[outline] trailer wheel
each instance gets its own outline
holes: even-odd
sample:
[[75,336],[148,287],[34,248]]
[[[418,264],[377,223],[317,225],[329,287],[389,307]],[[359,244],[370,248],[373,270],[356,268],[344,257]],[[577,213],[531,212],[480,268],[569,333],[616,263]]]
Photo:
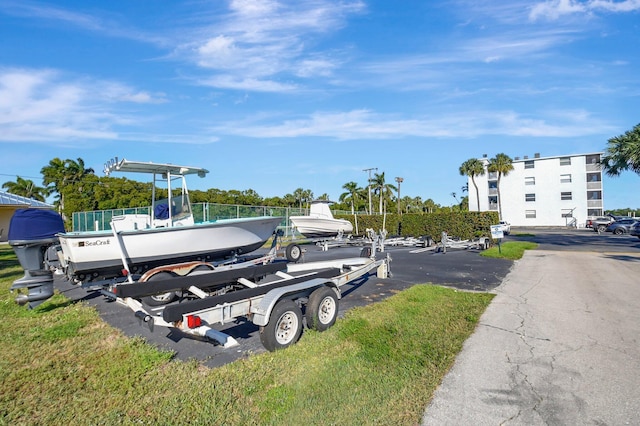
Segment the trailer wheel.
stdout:
[[322,286],[313,291],[309,297],[306,309],[305,316],[308,328],[320,331],[325,331],[335,323],[338,312],[338,299],[333,289],[327,286]]
[[372,256],[372,247],[368,246],[362,248],[360,253],[360,257],[364,258],[368,258]]
[[285,254],[288,261],[293,262],[295,263],[299,261],[302,255],[302,251],[299,245],[295,244],[291,244],[286,247]]
[[[175,300],[177,296],[176,291],[170,291],[168,292],[154,295],[146,296],[141,298],[142,302],[150,306],[159,306],[167,304]],[[157,281],[169,279],[175,277],[175,275],[169,272],[160,272],[153,275],[147,279],[147,282],[152,281]]]
[[276,304],[271,314],[268,324],[260,329],[260,336],[262,344],[267,350],[272,351],[285,348],[293,344],[299,339],[302,329],[302,313],[300,308],[294,301],[285,298]]

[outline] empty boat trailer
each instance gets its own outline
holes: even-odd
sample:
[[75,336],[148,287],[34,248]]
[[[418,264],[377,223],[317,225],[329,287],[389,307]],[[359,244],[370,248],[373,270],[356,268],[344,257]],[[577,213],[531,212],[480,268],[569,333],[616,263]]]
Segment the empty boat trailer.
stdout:
[[[378,278],[386,278],[389,273],[390,256],[375,260],[375,250],[371,250],[372,257],[357,257],[306,263],[275,262],[264,264],[251,264],[219,270],[211,270],[157,281],[122,283],[112,288],[110,295],[129,307],[139,319],[151,327],[158,326],[174,328],[190,335],[206,337],[215,341],[227,348],[239,345],[233,337],[212,328],[216,324],[224,324],[241,317],[247,318],[260,328],[260,336],[263,346],[270,351],[286,347],[296,342],[301,335],[304,319],[308,328],[323,331],[332,326],[337,318],[342,286],[366,276],[375,269]],[[166,292],[182,292],[190,295],[190,299],[168,305],[158,314],[150,313],[138,299]],[[231,291],[212,295],[205,290],[224,284]]]

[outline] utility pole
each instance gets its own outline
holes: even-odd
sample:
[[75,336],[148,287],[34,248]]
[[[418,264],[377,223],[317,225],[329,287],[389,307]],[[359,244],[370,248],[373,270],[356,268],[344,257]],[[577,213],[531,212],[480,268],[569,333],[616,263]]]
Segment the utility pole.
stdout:
[[398,192],[398,196],[397,205],[398,215],[401,215],[401,209],[400,202],[401,204],[400,191],[400,186],[404,179],[401,177],[395,177],[395,181],[396,181],[398,185],[397,188]]
[[369,209],[369,213],[371,216],[372,212],[371,192],[371,185],[370,187],[371,179],[371,171],[373,170],[377,171],[379,169],[375,168],[369,168],[362,171],[367,172],[368,172],[368,193]]

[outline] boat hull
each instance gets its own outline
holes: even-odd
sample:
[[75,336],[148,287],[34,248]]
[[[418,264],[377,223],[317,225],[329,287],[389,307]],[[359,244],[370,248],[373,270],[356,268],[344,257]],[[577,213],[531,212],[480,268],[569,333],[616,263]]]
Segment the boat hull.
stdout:
[[274,233],[283,218],[262,216],[255,218],[230,219],[177,227],[124,230],[115,235],[111,231],[62,233],[58,235],[64,260],[67,266],[67,274],[77,280],[86,281],[116,277],[122,274],[124,256],[132,273],[141,273],[153,267],[165,264],[194,260],[216,260],[231,256],[250,253],[261,247]]
[[353,232],[353,225],[348,221],[344,219],[335,219],[317,218],[310,216],[292,216],[290,219],[293,225],[299,233],[309,238],[314,238],[335,237],[341,232],[345,235],[349,234]]

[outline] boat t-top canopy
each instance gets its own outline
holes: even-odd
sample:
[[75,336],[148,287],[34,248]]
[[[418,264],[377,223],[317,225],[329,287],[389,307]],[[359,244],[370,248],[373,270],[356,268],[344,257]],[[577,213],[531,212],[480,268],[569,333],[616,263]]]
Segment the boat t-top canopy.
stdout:
[[104,172],[108,177],[113,171],[124,172],[129,172],[154,174],[175,175],[173,176],[181,175],[183,176],[192,174],[196,174],[200,177],[204,178],[209,171],[203,168],[186,166],[182,166],[171,164],[164,164],[149,162],[144,162],[130,161],[125,159],[119,160],[116,158],[109,160],[104,167]]

